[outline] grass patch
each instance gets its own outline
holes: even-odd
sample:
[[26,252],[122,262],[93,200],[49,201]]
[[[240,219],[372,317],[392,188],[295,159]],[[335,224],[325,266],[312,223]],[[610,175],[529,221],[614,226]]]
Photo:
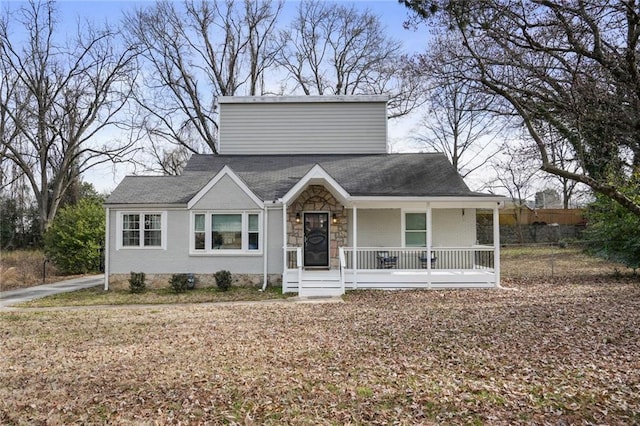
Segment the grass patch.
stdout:
[[543,246],[513,246],[502,248],[500,256],[502,278],[531,278],[544,279],[548,277],[564,277],[568,278],[577,276],[590,277],[610,277],[616,275],[620,275],[620,271],[626,271],[631,275],[633,271],[623,265],[615,263],[587,254],[579,247],[572,246],[565,248],[549,245]]
[[157,304],[198,303],[240,301],[254,301],[283,298],[291,295],[283,295],[280,287],[268,286],[266,291],[261,292],[258,287],[245,287],[233,286],[227,291],[221,291],[216,287],[199,288],[176,294],[171,288],[149,289],[142,293],[133,294],[126,290],[111,290],[105,291],[100,287],[98,287],[54,295],[16,305],[16,307],[51,307],[74,306],[116,305]]

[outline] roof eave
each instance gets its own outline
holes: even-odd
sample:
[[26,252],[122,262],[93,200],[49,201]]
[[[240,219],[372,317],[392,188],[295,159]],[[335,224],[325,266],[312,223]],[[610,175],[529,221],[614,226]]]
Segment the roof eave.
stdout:
[[377,102],[386,103],[389,99],[389,95],[316,95],[308,96],[223,96],[218,98],[218,104],[242,104],[251,103],[255,104],[262,103],[324,103],[339,102],[343,103],[366,102]]
[[352,205],[377,205],[389,203],[396,205],[403,203],[423,203],[438,204],[446,206],[484,208],[492,208],[494,207],[503,208],[506,197],[489,195],[481,196],[476,195],[460,196],[454,196],[354,196],[349,198]]
[[110,203],[106,202],[102,204],[104,208],[123,210],[124,209],[131,209],[140,210],[144,209],[149,210],[156,210],[160,209],[164,210],[175,209],[187,209],[187,202],[177,203]]

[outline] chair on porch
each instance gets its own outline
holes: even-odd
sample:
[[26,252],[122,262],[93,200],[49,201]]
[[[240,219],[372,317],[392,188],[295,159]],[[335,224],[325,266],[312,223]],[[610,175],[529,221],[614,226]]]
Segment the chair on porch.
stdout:
[[434,252],[431,253],[431,257],[429,259],[428,252],[424,251],[420,253],[419,258],[421,265],[422,268],[426,269],[428,266],[428,262],[430,261],[432,270],[435,266],[435,262],[436,264],[437,258]]
[[378,269],[387,269],[394,268],[397,266],[397,262],[398,256],[391,256],[388,251],[378,251],[377,254],[377,262]]

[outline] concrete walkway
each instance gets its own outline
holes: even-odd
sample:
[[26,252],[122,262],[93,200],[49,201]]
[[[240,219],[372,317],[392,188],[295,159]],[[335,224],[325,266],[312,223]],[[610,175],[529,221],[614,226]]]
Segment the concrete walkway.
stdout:
[[87,288],[104,285],[104,275],[93,275],[90,276],[72,279],[54,283],[13,290],[5,291],[0,292],[0,308],[2,308],[55,294],[74,291]]

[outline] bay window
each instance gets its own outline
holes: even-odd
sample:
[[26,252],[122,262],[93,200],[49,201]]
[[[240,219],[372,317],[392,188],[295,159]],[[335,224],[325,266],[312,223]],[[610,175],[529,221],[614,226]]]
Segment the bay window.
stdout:
[[207,212],[192,212],[192,222],[191,253],[258,252],[262,251],[261,242],[261,213],[244,211],[238,212],[222,212],[211,211]]

